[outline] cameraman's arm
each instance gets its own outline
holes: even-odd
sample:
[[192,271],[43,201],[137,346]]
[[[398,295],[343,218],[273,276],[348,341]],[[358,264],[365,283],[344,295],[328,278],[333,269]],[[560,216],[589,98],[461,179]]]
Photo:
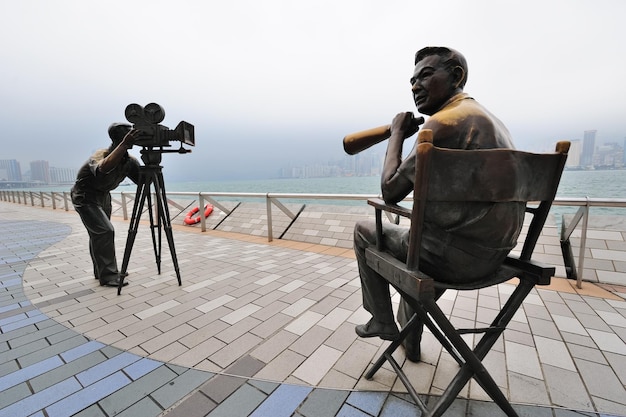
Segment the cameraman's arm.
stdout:
[[133,129],[126,134],[123,139],[117,147],[100,163],[99,170],[105,174],[110,172],[117,167],[123,158],[126,154],[128,149],[132,147],[134,143],[137,130]]

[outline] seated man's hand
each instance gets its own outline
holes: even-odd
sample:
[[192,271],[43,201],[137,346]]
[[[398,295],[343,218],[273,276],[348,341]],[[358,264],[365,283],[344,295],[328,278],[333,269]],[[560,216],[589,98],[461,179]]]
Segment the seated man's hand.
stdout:
[[403,138],[405,139],[414,135],[419,129],[419,127],[425,120],[421,117],[415,118],[413,112],[403,112],[396,115],[393,120],[391,126],[391,130],[393,133],[397,132],[401,133]]

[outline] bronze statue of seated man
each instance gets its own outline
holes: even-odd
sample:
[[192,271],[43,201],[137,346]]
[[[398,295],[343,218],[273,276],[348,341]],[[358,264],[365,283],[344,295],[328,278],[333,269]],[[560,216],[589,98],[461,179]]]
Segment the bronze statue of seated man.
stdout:
[[[470,281],[488,274],[496,269],[516,244],[523,223],[525,207],[523,203],[471,204],[437,203],[427,206],[420,258],[420,269],[436,279],[452,282]],[[465,58],[458,51],[443,47],[426,47],[416,52],[414,73],[410,80],[413,97],[419,113],[429,116],[422,128],[432,129],[434,146],[461,149],[514,148],[510,134],[502,122],[470,96],[463,92],[468,72]],[[396,339],[399,333],[394,319],[388,283],[365,263],[365,248],[377,244],[374,220],[356,223],[354,234],[354,245],[361,280],[364,308],[373,315],[368,323],[356,326],[356,333],[361,337],[379,337],[386,340]],[[382,198],[388,203],[398,203],[413,190],[416,170],[415,148],[406,158],[402,158],[403,141],[416,133],[419,127],[411,112],[397,114],[393,119],[381,179]],[[408,228],[384,222],[385,248],[396,258],[406,260],[408,244]],[[419,361],[422,326],[402,342],[408,358],[413,361]],[[398,321],[403,326],[414,313],[406,302],[401,301],[398,313]]]

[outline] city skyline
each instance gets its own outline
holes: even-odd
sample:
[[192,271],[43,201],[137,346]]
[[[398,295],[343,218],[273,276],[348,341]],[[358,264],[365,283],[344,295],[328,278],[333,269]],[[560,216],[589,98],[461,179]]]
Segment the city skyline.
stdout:
[[[380,175],[386,145],[382,143],[356,155],[347,155],[342,153],[302,164],[286,164],[276,167],[274,175],[256,178],[262,179],[277,178],[312,178],[350,176],[365,176]],[[583,139],[576,139],[570,140],[571,146],[566,169],[623,169],[626,161],[626,138],[622,139],[622,144],[612,141],[596,144],[596,138],[597,130],[585,130],[583,134]],[[29,162],[30,170],[22,173],[19,161],[12,159],[10,160],[0,160],[0,184],[4,182],[30,182],[40,184],[69,184],[74,182],[78,167],[52,167],[47,160],[34,160]],[[554,145],[549,145],[548,151],[552,150]]]

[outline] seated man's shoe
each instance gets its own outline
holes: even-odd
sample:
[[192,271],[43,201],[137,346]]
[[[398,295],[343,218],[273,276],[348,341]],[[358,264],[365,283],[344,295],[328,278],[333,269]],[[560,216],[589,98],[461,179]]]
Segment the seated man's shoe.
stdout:
[[419,362],[421,359],[421,351],[419,343],[415,345],[409,341],[407,336],[401,343],[405,351],[405,355],[408,360],[412,362]]
[[358,336],[364,338],[374,337],[378,337],[384,340],[395,340],[399,337],[399,332],[395,323],[382,323],[372,319],[367,323],[362,325],[358,325],[354,328]]
[[[100,280],[100,284],[101,286],[114,287],[119,287],[120,279],[121,278],[116,278],[118,279],[107,280],[109,281]],[[122,286],[126,286],[130,283],[127,281],[125,279]]]

